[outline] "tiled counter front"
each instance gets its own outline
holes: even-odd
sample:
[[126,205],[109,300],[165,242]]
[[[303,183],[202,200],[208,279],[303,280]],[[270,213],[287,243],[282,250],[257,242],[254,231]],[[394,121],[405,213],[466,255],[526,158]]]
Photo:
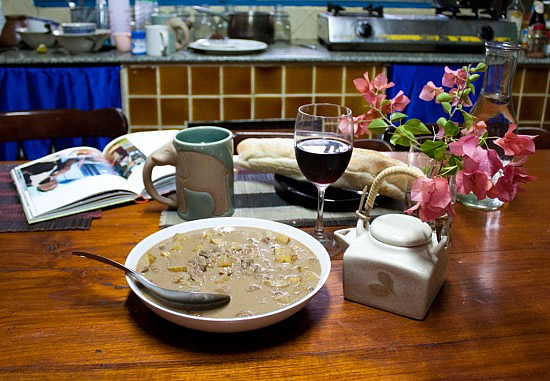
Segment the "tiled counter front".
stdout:
[[369,64],[348,66],[336,65],[312,65],[286,64],[282,65],[179,65],[128,66],[123,69],[123,80],[126,84],[123,96],[132,131],[150,129],[183,127],[186,121],[196,121],[287,118],[294,118],[299,105],[314,102],[330,102],[348,105],[356,115],[361,112],[363,98],[358,94],[353,85],[353,79],[361,76],[367,70],[373,74],[385,69],[382,65]]
[[[128,115],[132,131],[183,127],[186,121],[199,121],[286,118],[294,118],[299,105],[311,102],[329,102],[343,104],[351,108],[356,116],[362,112],[363,99],[354,88],[352,81],[368,70],[371,75],[386,69],[383,65],[370,63],[359,65],[324,64],[320,65],[302,64],[246,65],[231,64],[215,65],[202,64],[192,65],[179,64],[151,65],[129,65],[124,67],[122,75],[124,108]],[[548,68],[521,68],[517,70],[513,86],[514,105],[520,125],[550,128],[550,77]]]

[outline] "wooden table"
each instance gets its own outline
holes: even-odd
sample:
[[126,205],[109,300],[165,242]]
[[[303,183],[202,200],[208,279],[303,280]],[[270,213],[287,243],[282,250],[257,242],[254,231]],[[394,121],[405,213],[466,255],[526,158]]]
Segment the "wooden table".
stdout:
[[164,207],[155,202],[120,207],[105,211],[103,217],[93,223],[90,231],[71,231],[0,234],[0,330],[1,334],[0,379],[193,379],[230,378],[236,380],[269,379],[336,379],[340,380],[376,378],[413,379],[487,379],[548,378],[550,372],[550,151],[540,151],[528,161],[529,173],[540,178],[525,186],[527,193],[520,193],[514,202],[498,211],[486,213],[457,206],[447,280],[424,321],[417,321],[344,300],[342,286],[342,257],[334,258],[332,272],[326,285],[303,310],[283,322],[261,330],[238,334],[214,334],[192,331],[170,323],[151,312],[129,289],[121,272],[104,265],[72,256],[70,251],[77,249],[100,253],[122,262],[132,246],[158,229],[159,213]]

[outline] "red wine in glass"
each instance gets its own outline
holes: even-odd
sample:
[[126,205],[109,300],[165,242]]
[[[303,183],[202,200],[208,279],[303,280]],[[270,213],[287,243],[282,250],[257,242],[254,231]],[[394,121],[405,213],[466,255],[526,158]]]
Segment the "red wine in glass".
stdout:
[[300,141],[296,144],[295,151],[296,158],[300,169],[303,174],[310,182],[320,185],[329,185],[335,182],[344,172],[351,158],[352,152],[352,146],[349,142],[334,138],[324,137],[316,137],[318,138],[305,139]]

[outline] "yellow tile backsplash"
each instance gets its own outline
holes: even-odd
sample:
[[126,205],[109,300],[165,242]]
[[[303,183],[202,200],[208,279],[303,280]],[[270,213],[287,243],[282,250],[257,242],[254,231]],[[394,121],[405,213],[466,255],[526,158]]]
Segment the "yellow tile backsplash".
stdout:
[[[294,118],[300,105],[313,102],[327,102],[343,104],[351,108],[354,115],[363,114],[365,102],[353,84],[353,79],[362,77],[364,72],[368,72],[370,78],[387,69],[384,65],[367,63],[346,65],[310,64],[251,65],[242,64],[212,65],[157,65],[145,66],[131,65],[125,68],[126,75],[122,76],[124,93],[124,107],[129,117],[131,130],[184,127],[188,121],[204,121],[281,118]],[[520,67],[516,73],[513,85],[513,102],[520,126],[550,127],[550,109],[549,98],[550,74],[548,69]]]
[[315,92],[324,94],[329,93],[335,93],[342,94],[342,86],[343,80],[342,76],[343,72],[343,67],[339,66],[316,66],[315,83]]
[[280,94],[282,87],[282,66],[258,66],[254,68],[255,93],[260,94]]
[[188,79],[187,66],[159,66],[160,88],[160,93],[163,95],[179,95],[183,94],[187,95],[188,91]]
[[251,66],[223,66],[223,94],[244,94],[249,95],[251,90]]
[[286,66],[285,91],[286,94],[310,94],[313,89],[313,66],[308,66],[301,65],[299,66]]
[[130,125],[145,126],[158,126],[157,99],[153,98],[129,98],[129,108],[128,112],[130,116],[129,121]]
[[180,126],[184,124],[189,118],[188,109],[189,109],[188,102],[188,98],[166,98],[160,100],[161,114],[161,119],[162,125],[173,126]]
[[130,94],[135,95],[155,95],[157,91],[156,88],[156,71],[155,67],[131,67],[128,71],[128,89]]
[[220,95],[220,83],[219,66],[191,66],[191,82],[192,94],[197,95]]

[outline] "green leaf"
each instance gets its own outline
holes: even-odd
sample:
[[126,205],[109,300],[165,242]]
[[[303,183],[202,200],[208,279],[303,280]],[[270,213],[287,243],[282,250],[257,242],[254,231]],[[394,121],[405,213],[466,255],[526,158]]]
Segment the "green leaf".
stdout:
[[449,173],[450,174],[456,174],[457,172],[463,168],[462,158],[458,156],[452,155],[451,154],[447,163],[449,167],[453,167],[456,168]]
[[441,104],[446,113],[450,114],[451,112],[451,108],[452,108],[450,103],[448,102],[442,102]]
[[452,137],[456,135],[460,132],[460,127],[454,122],[450,120],[448,121],[447,121],[444,128],[445,128],[445,135]]
[[473,116],[469,113],[463,110],[461,110],[464,120],[464,127],[466,127],[468,129],[472,126],[473,122]]
[[436,98],[436,101],[440,103],[445,102],[449,102],[453,100],[453,97],[448,93],[445,92],[438,94]]
[[399,121],[407,117],[407,115],[399,112],[395,112],[390,115],[390,121],[394,122],[395,121]]
[[469,79],[472,83],[473,82],[480,78],[480,75],[478,74],[474,74],[470,76],[469,75]]
[[425,134],[430,134],[431,132],[425,125],[425,124],[418,119],[414,118],[410,119],[403,125],[404,129],[410,132],[414,135]]
[[487,65],[483,62],[479,62],[481,63],[478,63],[476,67],[475,67],[473,71],[476,72],[485,72],[487,68]]
[[444,127],[447,121],[447,119],[443,117],[439,117],[441,118],[438,118],[437,122],[436,122],[438,126],[443,127]]
[[390,142],[394,145],[399,145],[403,146],[408,147],[410,146],[410,142],[416,140],[413,134],[409,131],[404,129],[403,126],[398,126],[395,130],[390,140]]
[[468,87],[472,95],[475,95],[475,87],[471,82],[470,84],[469,82]]
[[384,133],[387,126],[386,122],[383,119],[380,118],[372,120],[368,126],[369,131],[372,133],[376,135]]
[[383,106],[391,104],[391,101],[387,99],[384,99],[380,104],[380,108],[384,107]]
[[447,150],[447,144],[440,140],[433,141],[431,140],[426,140],[421,146],[421,150],[427,155],[432,158],[437,160],[441,160],[445,159],[445,157]]

